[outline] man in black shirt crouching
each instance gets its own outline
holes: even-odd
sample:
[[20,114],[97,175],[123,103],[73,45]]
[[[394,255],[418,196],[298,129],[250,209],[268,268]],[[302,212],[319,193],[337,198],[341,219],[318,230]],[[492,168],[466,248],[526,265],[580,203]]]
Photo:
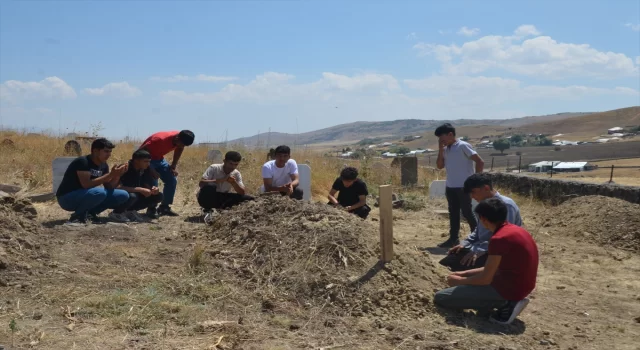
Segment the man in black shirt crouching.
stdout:
[[[358,172],[356,168],[352,167],[347,167],[342,170],[340,176],[336,179],[328,196],[330,206],[331,205],[338,206],[343,208],[349,212],[357,215],[363,219],[366,219],[371,209],[366,203],[366,198],[368,194],[366,183],[358,178]],[[336,200],[335,194],[339,192],[337,199]]]
[[154,181],[150,168],[151,156],[148,151],[141,149],[134,152],[132,158],[128,164],[128,170],[120,179],[120,184],[118,188],[129,192],[129,200],[113,210],[117,213],[124,214],[131,221],[141,222],[145,220],[137,211],[147,208],[146,216],[152,219],[159,218],[155,207],[163,200],[163,195],[156,186],[153,185]]

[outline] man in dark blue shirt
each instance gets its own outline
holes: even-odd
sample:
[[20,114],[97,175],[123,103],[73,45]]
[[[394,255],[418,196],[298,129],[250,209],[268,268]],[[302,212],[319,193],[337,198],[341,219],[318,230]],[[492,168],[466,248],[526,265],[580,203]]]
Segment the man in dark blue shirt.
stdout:
[[113,210],[118,214],[123,214],[131,221],[141,222],[145,219],[138,214],[138,210],[147,209],[146,214],[148,217],[154,219],[158,217],[156,207],[163,199],[163,195],[154,184],[154,178],[150,169],[151,155],[147,150],[140,149],[133,153],[132,158],[128,163],[128,170],[120,179],[119,189],[129,192],[129,200]]

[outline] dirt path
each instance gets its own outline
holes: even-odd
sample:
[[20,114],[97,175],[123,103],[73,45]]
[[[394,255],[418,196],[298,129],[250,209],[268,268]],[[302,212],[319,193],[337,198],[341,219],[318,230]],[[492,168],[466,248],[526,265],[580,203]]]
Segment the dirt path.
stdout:
[[[50,254],[32,265],[30,272],[0,287],[0,345],[10,345],[12,335],[7,324],[15,318],[18,330],[13,336],[17,349],[261,349],[268,348],[291,349],[305,348],[366,349],[520,349],[546,348],[573,349],[638,349],[637,341],[640,335],[640,257],[628,252],[575,241],[571,238],[550,235],[540,228],[541,207],[535,203],[521,205],[525,222],[537,240],[541,253],[541,267],[534,299],[518,322],[508,327],[495,326],[469,313],[432,313],[421,318],[401,320],[384,314],[359,317],[344,317],[332,314],[321,308],[289,307],[282,309],[268,305],[242,291],[241,280],[225,281],[219,273],[225,264],[235,264],[220,257],[220,251],[203,250],[199,234],[207,228],[198,222],[196,208],[183,209],[187,214],[180,218],[161,218],[158,223],[130,225],[105,224],[76,229],[55,225],[40,235]],[[425,253],[424,248],[433,247],[447,230],[447,219],[432,212],[438,202],[419,212],[395,212],[394,231],[397,240],[396,251],[402,259],[439,259],[437,255]],[[39,219],[50,225],[63,216],[54,210]],[[437,265],[434,273],[443,279],[447,271]],[[421,276],[411,276],[419,286]],[[425,295],[431,296],[434,290],[424,290]],[[201,323],[210,320],[230,323]],[[389,272],[382,270],[376,278]]]

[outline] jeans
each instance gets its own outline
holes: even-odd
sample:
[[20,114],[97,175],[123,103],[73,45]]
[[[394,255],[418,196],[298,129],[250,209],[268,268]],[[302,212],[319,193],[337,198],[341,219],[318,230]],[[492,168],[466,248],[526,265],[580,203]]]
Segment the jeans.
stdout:
[[[349,212],[356,215],[363,219],[366,219],[368,216],[371,210],[371,208],[367,205],[365,203],[365,205],[361,207],[351,211]],[[332,205],[331,201],[327,204]]]
[[217,209],[226,209],[241,203],[245,201],[254,200],[254,197],[235,193],[231,193],[217,192],[217,187],[215,183],[201,188],[197,198],[200,205],[206,212],[214,208]]
[[450,221],[450,240],[459,240],[460,222],[460,212],[465,217],[470,227],[470,232],[474,231],[477,225],[476,218],[472,211],[472,203],[470,194],[465,194],[463,188],[454,188],[446,187],[446,196],[448,204],[448,208]]
[[491,285],[475,286],[467,285],[453,287],[438,291],[434,297],[434,304],[449,309],[471,309],[485,311],[490,311],[495,308],[500,308],[506,305],[508,301],[501,296]]
[[[163,191],[163,199],[161,205],[166,206],[173,204],[175,194],[177,185],[177,178],[174,176],[169,163],[163,158],[162,160],[152,160],[150,164],[155,171],[159,173],[161,179],[164,184]],[[154,186],[158,186],[158,180],[154,178]]]
[[470,270],[484,266],[489,255],[486,253],[476,259],[475,263],[471,264],[470,266],[462,265],[461,262],[462,258],[470,252],[470,249],[465,248],[458,250],[458,252],[453,254],[449,254],[438,262],[444,266],[449,267],[453,272]]
[[129,195],[126,191],[118,189],[107,189],[98,187],[87,189],[79,189],[68,193],[57,198],[59,204],[61,208],[67,211],[72,211],[75,215],[82,216],[88,213],[97,215],[109,208],[113,209],[124,203],[129,199]]
[[160,193],[146,197],[140,194],[136,193],[129,193],[129,199],[119,206],[114,208],[114,212],[118,213],[122,213],[126,211],[137,211],[143,209],[147,209],[151,208],[155,209],[156,205],[161,202],[164,194]]

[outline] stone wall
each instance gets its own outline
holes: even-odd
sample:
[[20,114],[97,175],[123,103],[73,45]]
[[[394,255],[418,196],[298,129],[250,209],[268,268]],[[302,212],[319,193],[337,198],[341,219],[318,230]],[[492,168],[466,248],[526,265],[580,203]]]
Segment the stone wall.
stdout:
[[632,203],[640,204],[640,187],[603,184],[596,184],[548,178],[539,178],[530,176],[504,173],[492,173],[493,185],[498,188],[505,188],[517,193],[524,195],[531,195],[536,198],[549,202],[553,204],[558,204],[571,198],[579,196],[598,195],[612,197],[628,201]]

